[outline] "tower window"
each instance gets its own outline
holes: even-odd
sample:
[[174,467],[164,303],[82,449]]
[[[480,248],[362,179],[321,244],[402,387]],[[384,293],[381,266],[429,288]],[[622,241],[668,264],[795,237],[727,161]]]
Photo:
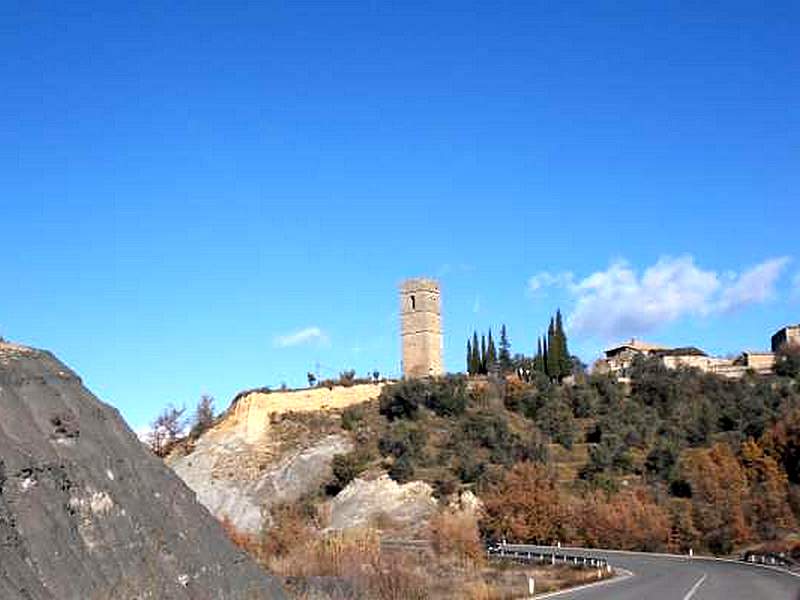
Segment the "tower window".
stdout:
[[413,295],[410,296],[411,308],[413,310],[417,309],[416,308],[415,296]]

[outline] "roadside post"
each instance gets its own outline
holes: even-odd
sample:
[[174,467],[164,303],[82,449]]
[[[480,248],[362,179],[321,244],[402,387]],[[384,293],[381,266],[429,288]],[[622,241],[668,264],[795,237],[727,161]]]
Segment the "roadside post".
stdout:
[[533,577],[532,576],[528,576],[528,593],[529,597],[533,597],[535,594],[535,581]]

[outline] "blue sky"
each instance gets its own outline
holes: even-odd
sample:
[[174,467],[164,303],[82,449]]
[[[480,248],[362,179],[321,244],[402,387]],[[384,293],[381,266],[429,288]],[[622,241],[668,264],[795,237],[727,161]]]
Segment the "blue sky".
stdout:
[[215,395],[221,409],[240,388],[301,384],[318,361],[326,377],[348,367],[398,374],[399,356],[396,286],[407,275],[439,276],[443,286],[446,366],[462,369],[465,339],[472,330],[508,324],[514,351],[529,352],[557,305],[567,316],[572,347],[588,363],[606,343],[634,335],[662,343],[693,344],[718,354],[767,347],[769,335],[784,323],[800,321],[800,60],[800,6],[796,3],[567,3],[374,2],[43,4],[4,2],[0,8],[0,219],[5,253],[0,265],[0,336],[53,350],[137,428],[168,402],[193,404],[202,392]]

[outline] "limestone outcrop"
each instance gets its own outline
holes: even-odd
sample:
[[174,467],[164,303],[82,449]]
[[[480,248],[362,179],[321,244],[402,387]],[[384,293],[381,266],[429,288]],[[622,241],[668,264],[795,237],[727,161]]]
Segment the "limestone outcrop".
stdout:
[[[172,468],[196,493],[199,501],[220,519],[227,519],[239,532],[255,534],[270,524],[269,508],[275,505],[295,501],[308,492],[318,488],[330,479],[332,458],[337,454],[346,453],[352,449],[352,444],[345,436],[333,434],[307,443],[272,462],[270,454],[263,446],[249,444],[237,436],[226,436],[219,433],[202,437],[191,454],[171,461]],[[258,461],[258,466],[251,466]]]
[[387,475],[383,475],[371,480],[356,478],[329,502],[330,527],[334,529],[343,529],[372,526],[380,527],[384,524],[411,530],[417,525],[424,525],[437,509],[439,505],[433,495],[433,489],[426,482],[414,481],[399,485]]

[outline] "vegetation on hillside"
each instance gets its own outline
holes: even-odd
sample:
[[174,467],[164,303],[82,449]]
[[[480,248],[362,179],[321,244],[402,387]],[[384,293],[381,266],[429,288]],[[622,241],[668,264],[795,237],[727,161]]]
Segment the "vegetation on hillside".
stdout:
[[[459,375],[435,379],[403,381],[383,389],[375,418],[345,416],[362,447],[374,446],[392,477],[401,482],[419,478],[431,482],[442,495],[467,487],[474,489],[487,505],[481,526],[484,537],[546,542],[558,539],[575,543],[650,550],[703,550],[723,554],[748,543],[779,539],[796,528],[800,505],[800,389],[797,378],[781,375],[731,380],[689,369],[668,370],[658,360],[639,360],[634,364],[629,386],[604,375],[579,374],[568,385],[537,371],[526,382],[515,374],[471,380]],[[572,475],[564,472],[557,457],[581,448],[588,455],[581,469]]]

